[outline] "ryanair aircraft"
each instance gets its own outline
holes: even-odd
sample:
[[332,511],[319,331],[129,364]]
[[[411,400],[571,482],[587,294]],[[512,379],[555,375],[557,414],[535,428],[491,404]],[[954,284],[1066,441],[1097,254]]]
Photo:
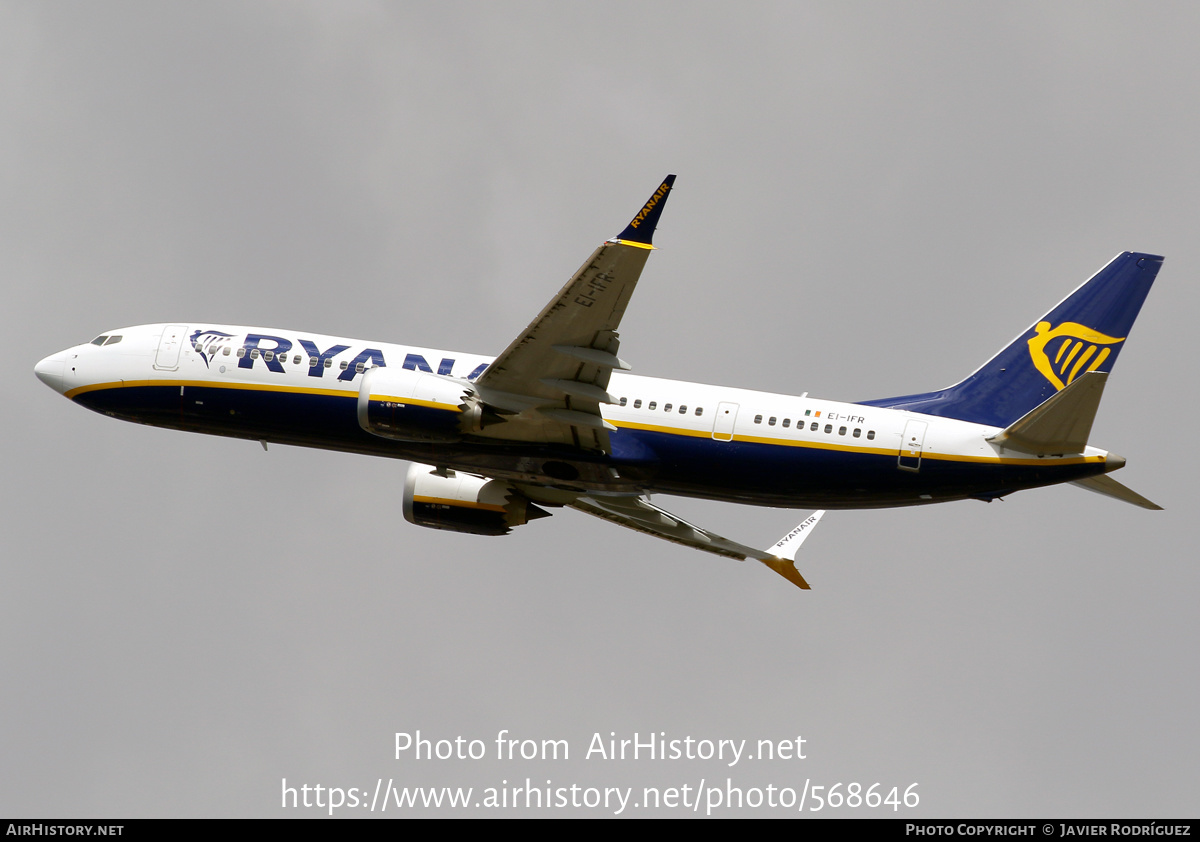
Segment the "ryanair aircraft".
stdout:
[[[618,327],[651,249],[653,233],[675,179],[670,174],[617,237],[603,243],[510,345],[495,357],[274,329],[205,323],[146,325],[107,331],[89,342],[49,356],[34,367],[39,380],[80,405],[115,418],[181,430],[411,460],[403,491],[403,515],[415,525],[497,536],[564,506],[670,541],[734,559],[757,559],[801,588],[809,587],[794,565],[795,553],[824,510],[914,505],[972,498],[987,501],[1029,488],[1068,482],[1151,510],[1159,507],[1107,476],[1125,464],[1124,458],[1087,444],[1106,381],[1163,260],[1155,255],[1127,252],[1119,255],[962,382],[937,391],[853,404],[637,376],[619,355]],[[650,501],[651,494],[674,494],[765,506],[820,509],[766,551],[739,544],[674,516]]]

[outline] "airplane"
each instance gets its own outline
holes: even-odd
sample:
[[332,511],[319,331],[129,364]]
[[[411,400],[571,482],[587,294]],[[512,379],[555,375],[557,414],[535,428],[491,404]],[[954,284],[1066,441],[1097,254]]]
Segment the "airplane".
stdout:
[[[91,341],[45,357],[34,370],[44,384],[90,410],[130,422],[238,438],[410,460],[403,491],[403,517],[416,525],[494,537],[565,506],[655,537],[737,560],[756,559],[803,590],[810,586],[794,565],[797,551],[825,511],[929,504],[963,499],[992,500],[1023,490],[1067,482],[1147,509],[1161,508],[1110,477],[1126,459],[1087,444],[1104,386],[1162,263],[1160,255],[1122,252],[964,380],[937,391],[850,403],[632,375],[619,353],[618,327],[653,245],[651,240],[676,177],[668,174],[621,233],[600,245],[524,330],[496,357],[277,329],[200,322],[144,325],[106,331]],[[738,543],[675,516],[650,500],[657,493],[756,505],[817,510],[766,551]]]

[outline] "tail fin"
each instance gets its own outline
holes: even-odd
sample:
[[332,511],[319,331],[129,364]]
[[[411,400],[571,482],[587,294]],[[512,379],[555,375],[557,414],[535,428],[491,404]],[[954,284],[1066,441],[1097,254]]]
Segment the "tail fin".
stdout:
[[1110,372],[1162,264],[1163,257],[1142,253],[1125,252],[1114,259],[976,371],[958,383],[940,391],[860,402],[865,405],[901,409],[1005,428],[1074,381],[1081,374],[1093,371]]

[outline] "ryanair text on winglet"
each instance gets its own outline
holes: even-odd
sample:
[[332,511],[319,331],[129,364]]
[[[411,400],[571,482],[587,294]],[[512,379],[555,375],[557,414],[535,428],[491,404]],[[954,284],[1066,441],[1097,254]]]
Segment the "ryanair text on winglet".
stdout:
[[669,185],[664,182],[652,196],[640,212],[634,218],[629,225],[636,229],[640,224],[649,214],[670,188]]

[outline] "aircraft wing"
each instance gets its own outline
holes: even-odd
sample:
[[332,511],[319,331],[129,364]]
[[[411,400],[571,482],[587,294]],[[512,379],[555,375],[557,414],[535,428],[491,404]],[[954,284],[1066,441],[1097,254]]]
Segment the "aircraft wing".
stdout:
[[474,382],[480,397],[504,417],[506,422],[492,426],[484,435],[511,440],[564,443],[602,452],[610,451],[607,431],[615,429],[601,417],[600,404],[616,402],[607,391],[611,370],[630,368],[618,358],[619,341],[617,329],[651,249],[651,238],[676,176],[668,175],[621,234],[600,246],[531,323]]
[[824,512],[816,512],[772,547],[778,554],[756,549],[730,540],[687,522],[640,496],[579,496],[569,504],[573,508],[631,529],[679,544],[737,560],[756,559],[802,589],[811,588],[794,566],[794,557],[801,544]]

